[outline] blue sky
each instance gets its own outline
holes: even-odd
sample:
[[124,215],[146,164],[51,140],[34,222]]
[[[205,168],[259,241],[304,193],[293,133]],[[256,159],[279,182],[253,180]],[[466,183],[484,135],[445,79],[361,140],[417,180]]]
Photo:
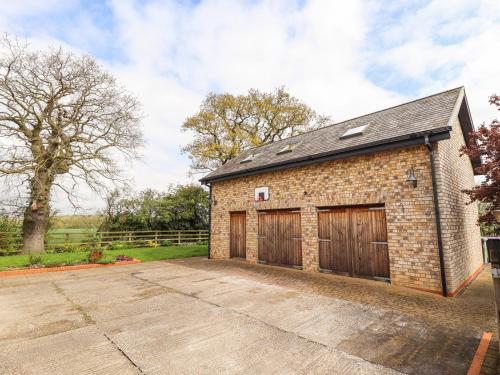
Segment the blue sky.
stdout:
[[[193,1],[145,0],[44,0],[19,0],[3,4],[0,13],[0,30],[28,39],[33,48],[44,48],[49,45],[61,45],[76,52],[92,54],[142,101],[145,115],[143,123],[146,140],[143,161],[129,168],[134,187],[164,189],[170,184],[196,181],[197,177],[188,177],[189,159],[180,153],[180,147],[190,141],[191,134],[179,131],[183,120],[196,111],[202,99],[209,91],[242,93],[253,87],[268,91],[282,84],[316,110],[338,121],[464,84],[475,122],[489,121],[496,115],[487,102],[488,95],[500,91],[500,75],[496,66],[500,60],[500,0],[429,0],[399,1],[354,0],[341,2],[326,0],[267,1],[247,0],[238,1],[208,0]],[[100,198],[87,192],[80,203],[90,210],[101,205]],[[66,211],[67,205],[60,202],[58,208]]]

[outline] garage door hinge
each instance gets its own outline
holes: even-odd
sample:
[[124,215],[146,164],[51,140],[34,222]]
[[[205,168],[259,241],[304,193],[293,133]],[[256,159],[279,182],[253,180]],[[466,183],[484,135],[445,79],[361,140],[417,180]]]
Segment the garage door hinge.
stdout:
[[300,237],[292,237],[292,240],[302,240],[302,238]]
[[371,243],[375,245],[388,245],[388,242],[378,241],[372,241]]
[[369,210],[385,210],[385,207],[370,207]]
[[331,239],[324,239],[318,238],[317,241],[320,242],[331,242]]
[[373,276],[373,279],[386,282],[390,282],[390,278],[385,277]]

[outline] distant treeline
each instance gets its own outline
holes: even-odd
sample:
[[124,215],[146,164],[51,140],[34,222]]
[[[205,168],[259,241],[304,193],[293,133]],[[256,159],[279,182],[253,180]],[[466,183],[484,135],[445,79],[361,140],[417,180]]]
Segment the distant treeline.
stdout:
[[208,192],[198,185],[180,185],[170,188],[165,192],[160,192],[149,189],[143,191],[135,195],[131,196],[119,191],[115,191],[107,197],[106,207],[102,224],[99,230],[110,231],[129,230],[133,231],[142,230],[191,230],[208,229],[208,215],[209,197]]
[[[149,189],[140,192],[136,194],[132,194],[116,190],[106,198],[106,207],[102,213],[94,215],[58,215],[50,218],[49,230],[80,229],[94,229],[104,231],[137,230],[193,230],[208,229],[208,208],[209,196],[207,191],[198,185],[181,185],[170,187],[165,193]],[[21,230],[21,221],[19,217],[10,215],[0,210],[0,232],[12,232]]]

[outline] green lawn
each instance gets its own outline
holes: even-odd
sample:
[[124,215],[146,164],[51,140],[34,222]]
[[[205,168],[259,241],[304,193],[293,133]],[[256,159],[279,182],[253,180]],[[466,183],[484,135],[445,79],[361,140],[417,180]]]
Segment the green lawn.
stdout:
[[[208,249],[206,245],[183,245],[179,246],[148,248],[136,248],[116,250],[104,250],[104,258],[107,260],[112,260],[118,255],[127,255],[134,258],[139,259],[145,262],[158,260],[184,258],[198,256],[207,256]],[[86,262],[88,252],[72,252],[70,253],[46,253],[40,254],[43,265],[49,266],[57,264],[76,264]],[[11,268],[29,267],[29,255],[11,255],[9,256],[0,256],[0,270],[5,270]]]

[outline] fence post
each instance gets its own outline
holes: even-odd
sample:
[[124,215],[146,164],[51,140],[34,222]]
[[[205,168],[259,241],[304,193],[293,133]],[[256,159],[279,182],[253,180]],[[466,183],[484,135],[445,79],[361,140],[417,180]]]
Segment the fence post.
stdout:
[[69,235],[70,235],[69,233],[65,233],[65,243],[66,245],[69,244]]
[[158,233],[159,232],[155,231],[155,243],[158,243]]
[[178,231],[178,236],[177,241],[179,246],[181,243],[181,233],[182,232]]
[[128,240],[129,244],[132,244],[132,232],[129,232],[128,235]]

